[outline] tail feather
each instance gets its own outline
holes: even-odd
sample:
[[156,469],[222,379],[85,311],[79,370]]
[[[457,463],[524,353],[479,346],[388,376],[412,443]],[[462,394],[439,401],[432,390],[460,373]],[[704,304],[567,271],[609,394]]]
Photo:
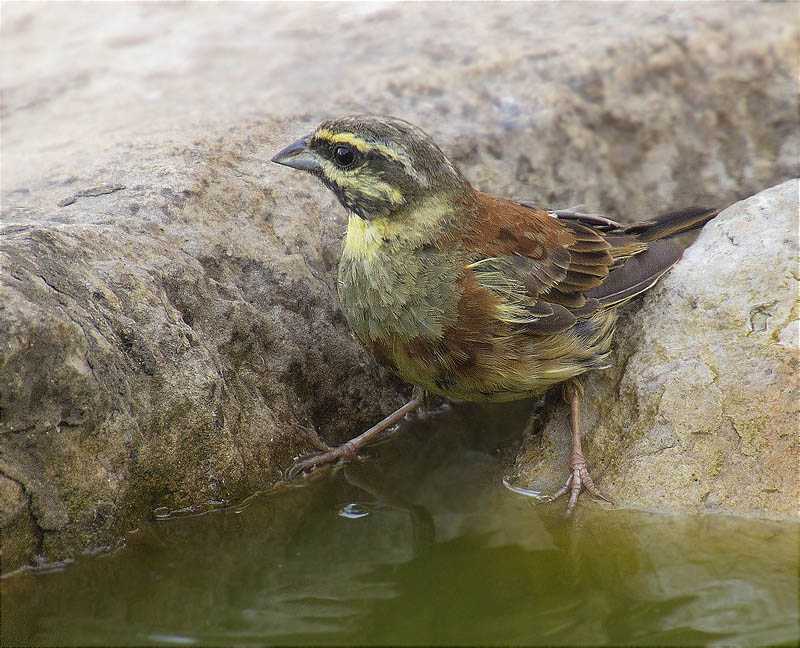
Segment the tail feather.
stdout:
[[[673,241],[659,240],[684,232],[699,228],[716,216],[719,209],[691,208],[669,213],[649,221],[636,223],[624,228],[624,235],[620,237],[620,250],[612,250],[612,255],[623,263],[611,272],[601,285],[587,291],[583,294],[588,298],[596,298],[602,306],[610,306],[623,303],[651,288],[666,271],[680,259],[683,249]],[[613,235],[608,237],[609,242],[613,240]],[[633,237],[636,241],[631,241],[628,237]],[[639,249],[635,249],[638,243]]]
[[600,286],[584,292],[585,298],[596,298],[602,306],[610,306],[623,303],[644,292],[653,286],[667,270],[679,260],[682,254],[681,248],[672,241],[655,241],[644,251],[628,258],[621,267],[612,271]]
[[624,233],[636,236],[640,241],[649,242],[665,238],[702,227],[719,213],[718,209],[699,208],[695,207],[671,212],[649,221],[638,222],[624,228]]

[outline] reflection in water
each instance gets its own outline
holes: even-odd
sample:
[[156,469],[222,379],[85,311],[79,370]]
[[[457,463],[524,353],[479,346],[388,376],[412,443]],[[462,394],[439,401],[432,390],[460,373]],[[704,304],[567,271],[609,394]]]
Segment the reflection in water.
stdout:
[[236,509],[155,522],[132,535],[126,548],[112,554],[85,557],[55,573],[27,572],[2,580],[2,644],[17,644],[365,643],[558,644],[789,644],[797,640],[797,525],[717,516],[675,517],[606,508],[584,500],[569,523],[562,518],[563,504],[542,504],[504,489],[498,454],[507,453],[526,421],[525,403],[486,410],[464,404],[425,422],[409,421],[399,437],[370,451],[373,457],[257,497]]

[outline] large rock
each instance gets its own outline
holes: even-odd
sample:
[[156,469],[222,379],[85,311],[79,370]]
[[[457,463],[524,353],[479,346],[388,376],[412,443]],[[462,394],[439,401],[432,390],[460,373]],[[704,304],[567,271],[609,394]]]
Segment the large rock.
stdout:
[[[11,3],[4,8],[3,140],[4,188],[23,188],[43,177],[63,180],[106,163],[108,152],[172,140],[181,146],[237,123],[240,137],[248,137],[253,117],[294,115],[294,120],[264,125],[284,145],[326,118],[354,111],[390,113],[421,125],[445,145],[480,189],[566,206],[584,202],[593,209],[636,217],[698,200],[724,206],[797,174],[796,73],[800,36],[794,5],[777,3],[630,3],[382,4],[378,3],[252,4],[236,7],[183,4],[54,4],[45,10],[33,4]],[[103,25],[87,35],[86,24]],[[286,172],[265,177],[284,181]]]
[[[798,180],[791,180],[730,207],[709,224],[666,277],[638,303],[626,307],[616,334],[617,343],[610,370],[596,373],[585,381],[586,393],[582,410],[583,449],[597,485],[620,506],[673,511],[708,511],[796,519],[800,500],[798,477],[798,347],[800,331],[798,319]],[[540,434],[527,440],[512,471],[512,482],[542,492],[552,491],[563,482],[568,454],[568,411],[562,403],[552,410]]]
[[[86,546],[113,543],[153,508],[206,507],[273,484],[294,455],[309,449],[305,430],[315,429],[330,441],[341,441],[401,402],[400,386],[367,358],[339,315],[333,286],[343,212],[319,183],[267,164],[267,157],[326,117],[352,111],[388,112],[412,120],[434,134],[480,189],[565,206],[578,203],[625,218],[695,203],[727,204],[797,174],[794,91],[798,30],[791,5],[467,5],[302,5],[254,4],[235,8],[178,4],[40,5],[18,3],[3,7],[3,163],[2,444],[0,448],[0,523],[4,572],[25,561],[58,559]],[[86,24],[103,25],[87,36]]]
[[237,159],[233,152],[207,151],[186,162],[192,151],[159,151],[157,161],[124,167],[118,160],[111,174],[119,190],[99,196],[80,196],[78,180],[61,191],[78,198],[69,204],[44,206],[3,229],[2,392],[3,560],[64,557],[79,546],[111,543],[157,507],[197,508],[238,498],[276,483],[315,429],[328,438],[343,441],[403,402],[399,382],[372,363],[346,326],[336,305],[334,280],[339,229],[335,221],[322,215],[317,197],[280,198],[260,181],[261,161]]

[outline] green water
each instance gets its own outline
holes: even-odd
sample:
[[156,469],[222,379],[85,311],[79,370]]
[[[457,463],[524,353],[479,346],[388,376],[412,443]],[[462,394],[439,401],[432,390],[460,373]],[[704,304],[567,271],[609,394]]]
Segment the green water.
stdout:
[[675,517],[582,504],[572,522],[562,519],[563,504],[538,504],[501,486],[502,456],[510,452],[526,417],[522,405],[484,409],[463,405],[429,420],[405,423],[400,436],[370,451],[370,459],[254,498],[239,507],[192,517],[173,518],[144,525],[116,552],[85,556],[60,568],[15,574],[2,580],[2,645],[89,644],[621,644],[795,645],[798,639],[798,527],[793,524],[715,516]]

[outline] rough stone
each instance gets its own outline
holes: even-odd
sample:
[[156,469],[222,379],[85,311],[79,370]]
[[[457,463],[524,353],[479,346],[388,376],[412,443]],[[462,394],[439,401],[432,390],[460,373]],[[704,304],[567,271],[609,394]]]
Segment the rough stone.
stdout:
[[[403,403],[403,388],[393,376],[373,364],[345,324],[336,306],[334,275],[340,228],[335,218],[324,216],[316,199],[295,189],[294,200],[277,199],[275,189],[261,182],[262,164],[255,153],[273,146],[257,141],[215,150],[158,151],[153,159],[126,167],[120,158],[109,173],[123,189],[109,193],[88,191],[97,181],[77,179],[60,191],[76,201],[39,206],[2,230],[4,263],[1,342],[3,427],[0,466],[2,474],[25,491],[26,507],[9,503],[8,525],[3,527],[3,568],[40,555],[49,560],[66,557],[79,547],[111,544],[156,509],[197,509],[237,499],[277,482],[296,454],[313,449],[306,438],[313,430],[339,443]],[[31,542],[31,527],[16,523],[22,512],[30,515],[36,542]]]
[[0,468],[3,478],[2,571],[33,559],[56,560],[88,546],[112,544],[156,507],[193,508],[240,496],[275,482],[295,454],[309,450],[305,430],[315,429],[329,441],[341,441],[402,401],[402,386],[373,364],[349,332],[336,306],[334,280],[344,214],[320,184],[268,164],[269,156],[325,118],[356,111],[394,113],[428,129],[482,190],[563,207],[580,203],[623,219],[701,202],[724,205],[798,174],[795,102],[798,29],[792,6],[776,4],[563,4],[429,5],[253,4],[236,6],[143,3],[91,5],[11,3],[3,7],[2,321],[0,327],[3,411]]
[[[697,201],[725,206],[798,174],[796,95],[800,33],[794,5],[778,3],[629,3],[578,3],[440,4],[316,3],[312,6],[269,3],[238,6],[236,11],[214,6],[148,4],[54,5],[44,11],[31,4],[9,4],[4,11],[3,68],[4,187],[20,190],[44,175],[66,179],[104,162],[108,152],[173,141],[179,146],[236,124],[243,127],[265,115],[294,117],[273,124],[276,143],[286,144],[321,121],[346,112],[390,113],[424,127],[446,147],[480,189],[565,206],[584,203],[594,209],[632,218]],[[89,21],[104,28],[86,33]]]
[[[800,498],[798,472],[798,345],[800,338],[798,303],[798,180],[791,180],[730,207],[709,224],[668,275],[637,304],[628,307],[616,333],[617,347],[609,369],[588,378],[582,414],[583,448],[597,485],[620,506],[672,511],[720,512],[797,520]],[[558,487],[564,475],[568,453],[568,415],[566,405],[558,404],[542,427],[541,434],[528,439],[513,468],[513,482],[544,493]]]

